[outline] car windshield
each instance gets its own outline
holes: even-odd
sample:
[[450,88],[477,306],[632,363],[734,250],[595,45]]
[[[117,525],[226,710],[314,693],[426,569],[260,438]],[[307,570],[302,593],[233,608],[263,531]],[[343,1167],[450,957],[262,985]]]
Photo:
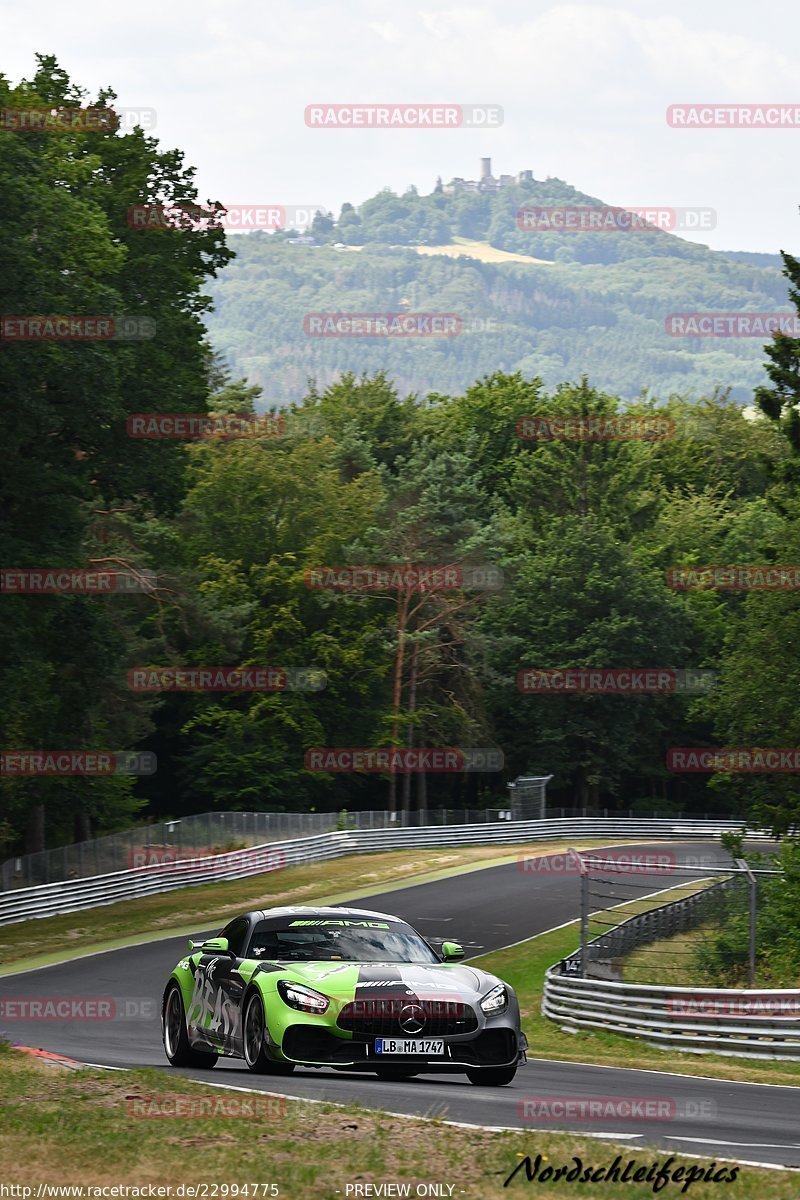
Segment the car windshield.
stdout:
[[440,961],[427,943],[410,927],[400,923],[362,919],[284,919],[280,921],[271,920],[262,922],[255,929],[247,957],[280,961],[324,961],[387,962],[432,964]]

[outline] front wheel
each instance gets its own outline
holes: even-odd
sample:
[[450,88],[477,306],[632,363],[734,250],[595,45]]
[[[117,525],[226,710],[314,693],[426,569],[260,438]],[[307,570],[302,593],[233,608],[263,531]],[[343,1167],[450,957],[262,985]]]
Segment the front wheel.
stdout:
[[243,1024],[243,1047],[245,1062],[253,1073],[287,1075],[293,1072],[295,1064],[276,1061],[270,1058],[267,1053],[266,1025],[262,999],[258,992],[253,992],[246,1001]]
[[190,1045],[186,1028],[185,1012],[180,988],[176,982],[170,986],[164,1005],[163,1020],[163,1039],[166,1056],[173,1067],[188,1067],[206,1069],[213,1067],[218,1059],[218,1055],[212,1052],[195,1051]]
[[477,1069],[466,1071],[469,1082],[477,1086],[502,1086],[512,1083],[517,1071],[517,1064],[506,1068],[495,1068]]

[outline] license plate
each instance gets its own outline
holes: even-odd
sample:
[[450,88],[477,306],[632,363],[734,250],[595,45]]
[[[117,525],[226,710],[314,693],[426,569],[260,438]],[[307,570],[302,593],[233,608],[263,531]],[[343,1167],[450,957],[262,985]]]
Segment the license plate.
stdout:
[[379,1055],[409,1055],[444,1056],[444,1041],[440,1039],[394,1039],[384,1038],[375,1040],[375,1053]]

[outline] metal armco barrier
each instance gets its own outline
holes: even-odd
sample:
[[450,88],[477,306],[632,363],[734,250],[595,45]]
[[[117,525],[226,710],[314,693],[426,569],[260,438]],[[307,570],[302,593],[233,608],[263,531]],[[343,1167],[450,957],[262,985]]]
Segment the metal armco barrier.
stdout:
[[800,990],[770,991],[664,987],[593,979],[582,979],[558,974],[555,967],[547,971],[541,1012],[567,1030],[600,1029],[639,1038],[662,1048],[699,1053],[708,1052],[728,1056],[800,1061]]
[[[219,811],[193,814],[176,819],[151,823],[81,842],[54,847],[48,850],[13,856],[0,864],[0,892],[114,873],[156,862],[175,861],[338,831],[480,822],[501,820],[497,810],[445,810],[431,810],[423,821],[418,812],[393,814],[387,811],[364,810],[332,812],[287,812]],[[561,812],[529,813],[529,817],[551,818],[582,814]],[[659,816],[658,812],[644,813],[639,816]]]
[[[713,1053],[725,1056],[800,1061],[800,989],[773,990],[694,988],[637,984],[597,978],[583,978],[569,972],[569,964],[581,965],[579,950],[563,960],[546,972],[541,1013],[569,1031],[599,1029],[642,1039],[657,1047],[696,1053]],[[702,918],[714,892],[732,886],[728,878],[699,893],[634,916],[587,944],[587,963],[623,955],[638,946],[689,927],[698,917]]]
[[[662,840],[683,840],[713,838],[726,831],[744,831],[744,822],[733,820],[642,819],[589,817],[524,821],[503,821],[452,826],[428,826],[335,832],[261,845],[211,856],[197,857],[173,863],[156,863],[128,870],[0,893],[0,925],[78,911],[194,885],[249,877],[285,867],[353,854],[408,848],[438,848],[464,845],[513,844],[536,840],[567,840],[579,838]],[[747,837],[767,837],[767,832],[747,830]]]

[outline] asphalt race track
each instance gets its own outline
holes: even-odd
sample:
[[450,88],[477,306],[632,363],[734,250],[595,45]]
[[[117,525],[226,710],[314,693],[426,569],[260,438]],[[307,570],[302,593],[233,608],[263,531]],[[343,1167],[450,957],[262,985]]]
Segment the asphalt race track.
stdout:
[[[631,1155],[645,1161],[648,1146],[677,1154],[697,1154],[745,1162],[800,1167],[800,1089],[724,1082],[702,1078],[535,1059],[536,1046],[531,1046],[529,1060],[508,1088],[480,1088],[459,1077],[424,1076],[405,1082],[385,1082],[366,1075],[347,1076],[328,1070],[298,1070],[289,1078],[252,1075],[241,1062],[221,1060],[215,1070],[180,1072],[207,1082],[317,1100],[352,1102],[410,1115],[431,1116],[482,1126],[528,1129],[558,1128],[605,1135],[628,1144]],[[29,1021],[1,1019],[0,1033],[14,1043],[43,1049],[102,1066],[167,1066],[160,1039],[159,1002],[168,973],[187,948],[185,937],[108,952],[0,979],[0,999],[115,998],[115,1016],[109,1020]],[[354,906],[397,913],[429,936],[462,941],[469,957],[515,943],[578,917],[579,890],[575,874],[522,871],[513,863],[356,900]],[[663,1117],[581,1121],[532,1119],[523,1109],[524,1100],[552,1098],[660,1100]],[[716,843],[675,843],[676,860],[698,865],[697,878],[710,863],[725,865],[731,861]],[[679,879],[659,872],[644,892],[659,891]],[[669,843],[636,846],[638,852],[664,853]],[[520,1152],[535,1151],[530,1139],[520,1136]],[[616,847],[608,855],[629,854],[634,847]],[[597,1164],[611,1157],[598,1146]]]

